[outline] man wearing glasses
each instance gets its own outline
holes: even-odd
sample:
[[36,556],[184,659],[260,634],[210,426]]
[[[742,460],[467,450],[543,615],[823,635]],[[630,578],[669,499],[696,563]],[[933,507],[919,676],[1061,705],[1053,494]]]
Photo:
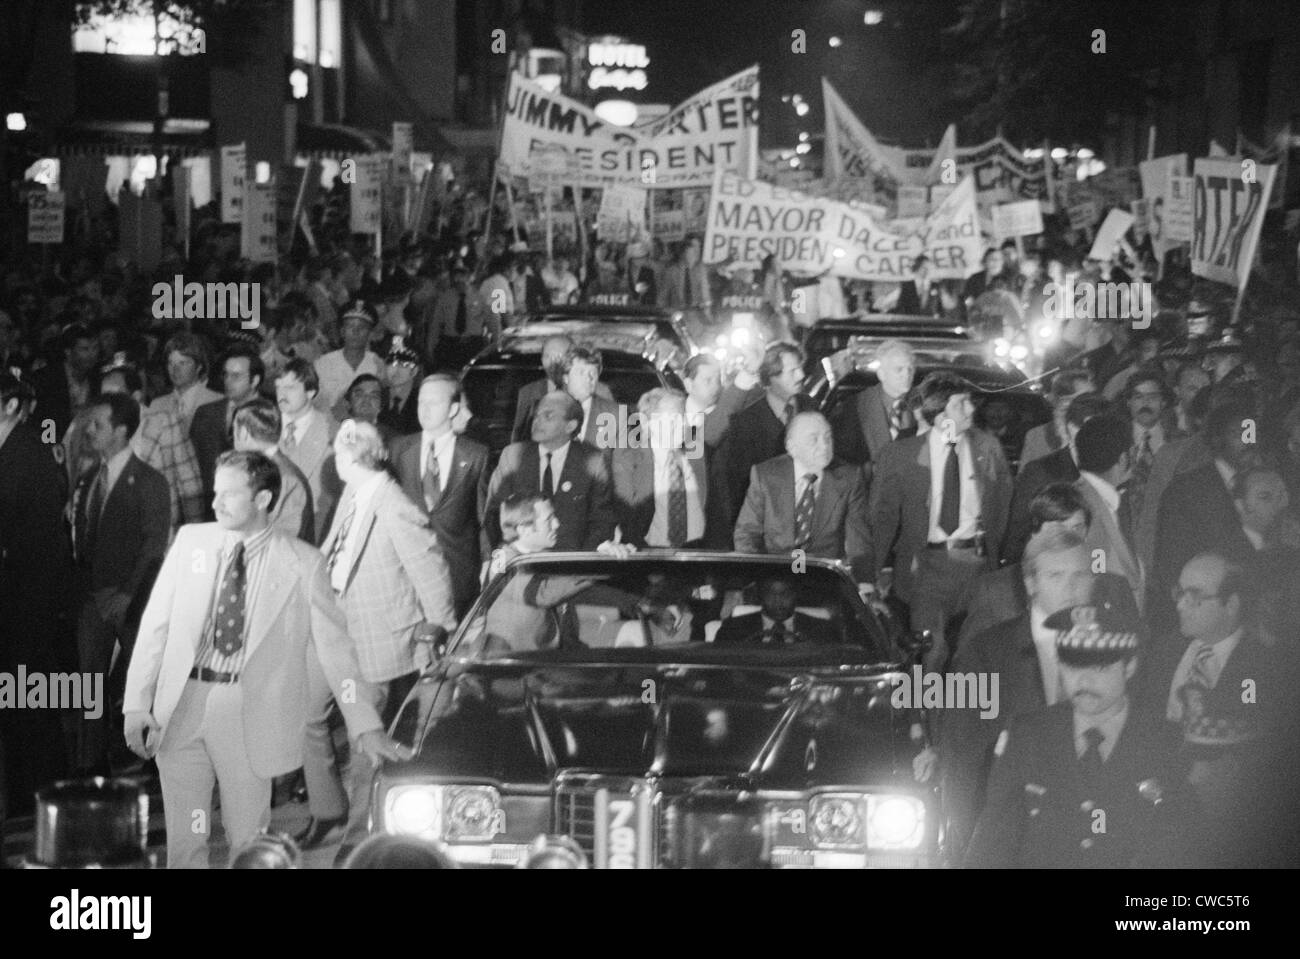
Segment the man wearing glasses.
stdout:
[[1297,850],[1294,762],[1286,757],[1296,734],[1296,655],[1293,647],[1264,640],[1255,624],[1253,579],[1243,565],[1217,551],[1199,552],[1185,564],[1171,593],[1177,609],[1180,633],[1187,643],[1163,643],[1148,669],[1146,706],[1153,719],[1175,723],[1182,731],[1184,756],[1190,765],[1189,781],[1210,824],[1204,838],[1208,866],[1280,865]]

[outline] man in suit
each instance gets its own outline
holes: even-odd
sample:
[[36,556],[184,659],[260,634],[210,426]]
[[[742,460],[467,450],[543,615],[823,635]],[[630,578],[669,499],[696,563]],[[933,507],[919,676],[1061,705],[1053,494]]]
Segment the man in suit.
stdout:
[[931,265],[929,257],[922,255],[914,259],[912,267],[912,279],[901,283],[898,299],[893,312],[900,314],[936,317],[941,316],[943,312],[939,287],[930,280]]
[[1274,643],[1262,635],[1254,619],[1256,591],[1250,568],[1220,548],[1197,554],[1184,564],[1174,590],[1179,634],[1155,649],[1144,679],[1144,710],[1154,721],[1171,723],[1182,739],[1184,756],[1190,763],[1189,780],[1211,825],[1203,835],[1208,863],[1217,866],[1293,865],[1297,849],[1297,810],[1293,752],[1297,728],[1297,660],[1294,645]]
[[641,546],[672,548],[701,548],[704,544],[708,511],[708,479],[705,464],[705,451],[697,435],[686,443],[685,396],[674,390],[655,388],[644,393],[638,402],[639,441],[614,448],[612,459],[614,494],[622,541]]
[[222,395],[210,389],[206,386],[209,370],[209,349],[204,339],[196,333],[181,332],[172,336],[165,345],[163,351],[167,364],[167,375],[173,387],[173,391],[155,399],[149,407],[170,410],[180,421],[188,438],[196,411],[200,406],[223,399]]
[[1007,533],[1001,555],[1002,561],[1009,563],[1018,561],[1030,534],[1029,524],[1030,505],[1037,494],[1049,484],[1060,482],[1075,482],[1079,477],[1075,440],[1084,423],[1096,416],[1105,414],[1111,406],[1098,392],[1077,395],[1069,404],[1065,419],[1066,445],[1033,461],[1023,462],[1015,479]]
[[[431,638],[454,631],[456,620],[447,561],[423,511],[410,501],[384,467],[388,454],[374,425],[347,419],[333,441],[336,461],[346,488],[338,514],[322,547],[330,584],[346,615],[347,628],[374,709],[387,727],[423,668],[432,660]],[[329,724],[329,700],[336,690],[319,663],[308,662],[309,715],[303,765],[313,817],[300,836],[305,848],[323,844],[343,817],[344,798],[340,776],[335,766]],[[366,835],[373,766],[364,762],[352,762],[348,774],[346,832],[335,862],[338,866]]]
[[[959,642],[963,644],[991,627],[1015,618],[1029,606],[1021,563],[1016,562],[982,574],[973,582],[968,612],[962,622]],[[1043,531],[1068,530],[1086,540],[1091,522],[1091,512],[1081,491],[1072,483],[1059,482],[1050,484],[1039,491],[1030,505],[1031,539]],[[1113,607],[1135,618],[1140,615],[1129,581],[1113,571],[1093,574],[1091,596],[1086,600],[1097,605]]]
[[[28,395],[19,379],[7,369],[0,369],[0,611],[0,671],[12,675],[21,664],[32,673],[59,672],[64,633],[62,618],[68,614],[71,561],[64,517],[66,500],[62,475],[51,445],[42,443],[39,431],[22,421],[22,409]],[[6,709],[0,712],[0,752],[8,751],[8,767],[0,781],[0,810],[5,807],[4,787],[9,786],[15,812],[28,803],[36,790],[66,775],[61,719],[57,711],[41,709]]]
[[[580,347],[572,347],[553,369],[552,375],[559,388],[579,402],[582,416],[575,438],[588,445],[604,450],[612,450],[616,444],[620,405],[614,401],[599,395],[597,388],[602,367],[602,361],[599,351]],[[529,434],[529,423],[533,413],[526,414],[515,434],[515,442],[520,441]]]
[[314,366],[305,360],[296,358],[289,362],[276,380],[275,388],[282,421],[281,451],[298,466],[309,482],[316,526],[313,540],[321,542],[330,521],[342,487],[333,459],[332,443],[338,427],[330,415],[315,408],[313,402],[319,387]]
[[169,868],[206,867],[213,787],[219,788],[223,826],[233,850],[247,843],[269,824],[272,779],[300,765],[307,706],[307,662],[319,662],[335,692],[357,752],[369,758],[408,759],[410,754],[387,738],[361,672],[342,614],[331,592],[323,557],[316,549],[270,526],[269,515],[278,492],[279,473],[272,461],[258,453],[230,452],[221,455],[215,475],[216,522],[182,527],[149,599],[127,678],[124,725],[126,744],[143,759],[156,756],[163,792]]
[[836,417],[835,446],[840,458],[847,462],[861,465],[869,488],[874,464],[878,461],[883,447],[896,439],[915,435],[917,423],[907,400],[915,374],[915,358],[911,346],[902,340],[890,339],[881,344],[876,351],[878,384],[868,388],[857,395],[852,403],[844,406]]
[[779,342],[767,347],[759,368],[759,381],[764,391],[760,397],[732,416],[730,426],[718,456],[722,481],[720,488],[726,498],[725,514],[733,527],[744,503],[753,467],[784,452],[785,428],[795,414],[816,408],[814,402],[801,392],[805,383],[804,356],[799,348],[789,343]]
[[270,514],[271,525],[307,543],[315,544],[315,521],[309,481],[299,468],[279,448],[279,440],[282,434],[281,423],[278,407],[269,400],[258,398],[239,407],[236,411],[233,422],[234,448],[242,452],[258,452],[271,459],[280,471],[281,488]]
[[993,565],[1004,537],[1011,494],[1011,477],[1000,442],[973,426],[972,385],[951,373],[931,373],[919,387],[921,415],[931,427],[925,435],[898,440],[884,447],[870,493],[870,531],[877,575],[893,552],[894,562],[893,592],[910,608],[911,629],[930,629],[935,641],[926,659],[929,669],[942,669],[949,655],[948,623],[965,613],[971,581]]
[[1054,633],[1044,625],[1049,616],[1062,609],[1088,601],[1094,587],[1089,554],[1080,535],[1066,528],[1047,528],[1030,539],[1021,570],[1025,599],[1019,614],[962,641],[953,660],[953,671],[961,675],[995,675],[999,677],[999,711],[996,717],[984,718],[975,710],[946,710],[942,715],[940,745],[945,795],[956,850],[960,851],[969,839],[983,801],[985,783],[994,744],[1011,717],[1061,700]]
[[193,444],[202,478],[205,504],[205,518],[211,522],[213,515],[211,504],[216,460],[219,455],[232,447],[232,425],[236,409],[258,397],[265,373],[264,364],[256,349],[239,343],[228,351],[222,361],[224,398],[198,406],[190,428],[190,438]]
[[1067,414],[1072,400],[1081,394],[1095,392],[1090,373],[1084,370],[1061,370],[1052,380],[1049,399],[1053,410],[1053,417],[1051,421],[1033,427],[1026,432],[1020,456],[1021,470],[1028,464],[1068,445]]
[[793,555],[800,549],[810,556],[846,560],[860,584],[870,584],[874,580],[867,519],[867,499],[860,472],[849,464],[833,464],[834,451],[830,425],[820,413],[797,413],[787,429],[786,454],[756,465],[735,531],[734,544],[738,552]]
[[[124,394],[102,394],[88,409],[87,439],[99,458],[99,466],[82,474],[73,493],[72,508],[75,552],[83,595],[77,629],[78,661],[82,673],[108,675],[116,643],[121,645],[124,656],[130,654],[143,604],[166,550],[170,531],[169,493],[165,478],[131,453],[130,440],[140,423],[140,410],[135,400]],[[104,774],[108,763],[108,718],[103,716],[82,723],[78,762],[81,769]]]
[[1055,633],[1063,697],[1057,704],[1015,716],[999,740],[985,807],[966,857],[968,867],[1069,868],[1114,868],[1180,865],[1186,861],[1189,834],[1197,833],[1179,782],[1179,767],[1166,732],[1141,722],[1131,704],[1128,686],[1137,668],[1137,622],[1104,608],[1077,606],[1057,612],[1044,625]]
[[1131,474],[1131,436],[1129,424],[1118,417],[1108,415],[1092,418],[1081,428],[1075,439],[1079,460],[1080,478],[1074,482],[1092,516],[1085,542],[1104,566],[1102,571],[1120,574],[1128,581],[1140,611],[1145,605],[1146,574],[1133,547],[1132,534],[1132,513],[1128,506],[1126,484]]
[[1190,433],[1167,441],[1155,455],[1146,481],[1142,505],[1134,538],[1139,557],[1147,571],[1155,572],[1155,541],[1158,530],[1159,506],[1170,483],[1179,476],[1211,464],[1214,458],[1206,441],[1204,426],[1210,410],[1211,390],[1204,387],[1189,404],[1186,418]]
[[798,592],[792,577],[774,576],[758,582],[758,593],[761,609],[757,612],[730,617],[722,621],[714,640],[716,644],[783,645],[794,643],[830,644],[835,641],[830,627],[823,621],[797,611]]
[[503,451],[489,482],[483,513],[483,555],[487,555],[502,541],[498,516],[502,502],[513,493],[540,493],[550,499],[561,525],[557,543],[558,550],[591,550],[612,537],[616,521],[611,482],[605,454],[574,437],[583,414],[579,402],[566,392],[558,391],[543,396],[532,419],[531,442],[514,442]]
[[73,324],[65,329],[61,335],[62,349],[62,362],[54,364],[33,374],[31,381],[36,393],[36,406],[31,420],[39,432],[44,432],[48,423],[54,425],[56,442],[62,442],[64,434],[76,413],[80,412],[90,400],[92,392],[91,374],[99,362],[98,339],[88,328],[80,324]]
[[1167,625],[1172,618],[1167,598],[1181,570],[1191,556],[1208,549],[1220,550],[1235,558],[1251,557],[1253,548],[1244,532],[1232,501],[1231,484],[1237,472],[1258,464],[1259,456],[1252,425],[1257,422],[1253,405],[1239,400],[1231,400],[1209,411],[1205,429],[1205,439],[1213,458],[1211,463],[1176,477],[1165,490],[1159,504],[1154,554],[1155,562],[1153,589],[1153,612],[1159,625]]
[[1145,493],[1156,455],[1169,442],[1176,440],[1183,435],[1174,425],[1172,415],[1167,414],[1167,389],[1160,369],[1144,368],[1137,371],[1129,378],[1123,394],[1132,423],[1132,475],[1128,482],[1127,493],[1131,512],[1135,525],[1143,510]]
[[481,567],[479,506],[486,500],[488,449],[480,443],[455,433],[452,426],[462,402],[460,383],[453,375],[437,374],[425,378],[419,387],[418,404],[421,433],[395,440],[390,451],[400,484],[410,500],[424,509],[448,563],[457,616],[463,617],[477,596],[479,571]]
[[704,352],[691,357],[683,367],[683,382],[686,392],[684,413],[689,428],[701,436],[706,458],[715,456],[730,427],[734,415],[762,394],[758,389],[744,389],[734,381],[723,387],[722,362],[712,353]]
[[384,405],[376,420],[383,433],[387,431],[391,436],[405,436],[420,429],[418,414],[418,392],[423,376],[420,357],[414,350],[407,346],[402,336],[395,336],[385,357],[385,375],[387,382],[387,392]]

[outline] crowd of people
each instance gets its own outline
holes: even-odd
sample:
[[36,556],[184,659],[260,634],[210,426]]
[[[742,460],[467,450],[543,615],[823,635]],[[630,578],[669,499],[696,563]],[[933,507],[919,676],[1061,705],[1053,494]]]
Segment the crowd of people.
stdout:
[[[1190,860],[1207,865],[1294,861],[1299,823],[1288,778],[1300,675],[1300,317],[1293,289],[1264,283],[1238,321],[1172,259],[1158,283],[1154,323],[1044,315],[1040,283],[1079,268],[1081,284],[1156,274],[1159,264],[1083,261],[1065,242],[1011,263],[1019,248],[992,249],[966,284],[932,284],[922,257],[911,281],[883,291],[825,276],[794,281],[769,261],[760,272],[701,264],[698,236],[676,248],[597,243],[585,263],[513,249],[504,220],[484,235],[465,201],[378,260],[366,241],[318,223],[319,246],[255,268],[239,259],[237,232],[200,218],[187,260],[171,245],[153,276],[118,256],[110,223],[87,231],[45,272],[17,253],[4,261],[0,290],[0,599],[6,611],[1,669],[109,675],[112,704],[94,719],[58,711],[0,710],[4,779],[16,809],[41,785],[69,774],[108,774],[156,761],[167,813],[169,865],[204,865],[208,834],[191,828],[192,810],[211,811],[214,782],[232,847],[253,839],[300,765],[313,819],[300,839],[309,848],[342,837],[341,860],[366,832],[369,761],[404,755],[384,731],[417,676],[508,556],[539,549],[705,548],[843,559],[865,599],[931,639],[923,660],[928,671],[998,674],[1002,707],[995,722],[963,710],[939,710],[923,733],[915,777],[944,783],[952,847],[977,865],[1131,864],[1158,830],[1137,829],[1133,796],[1116,797],[1107,836],[1060,803],[1120,768],[1162,783],[1175,809],[1186,794],[1207,826]],[[682,389],[650,389],[635,404],[659,441],[627,447],[601,439],[600,419],[620,409],[604,387],[600,351],[562,337],[546,342],[543,381],[519,394],[514,439],[494,460],[455,375],[474,354],[525,313],[597,293],[707,315],[739,296],[760,305],[769,345],[736,371],[702,351],[679,370]],[[917,358],[906,340],[888,340],[874,352],[877,383],[828,413],[809,399],[800,331],[819,316],[866,315],[881,308],[954,318],[994,315],[1003,334],[1056,322],[1044,365],[1053,418],[1028,435],[1014,474],[1000,442],[977,425],[978,391],[953,371],[917,377]],[[261,324],[157,317],[151,283],[178,275],[204,283],[260,283]],[[1034,769],[1047,756],[1090,763],[1081,779]],[[337,704],[355,749],[344,771],[331,705]],[[817,289],[812,308],[794,311],[793,282]],[[794,622],[759,637],[799,640]]]

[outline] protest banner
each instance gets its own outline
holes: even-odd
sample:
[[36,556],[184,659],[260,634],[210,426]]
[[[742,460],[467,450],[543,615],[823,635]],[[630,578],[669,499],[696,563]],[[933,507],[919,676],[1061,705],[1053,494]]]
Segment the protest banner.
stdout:
[[1003,239],[1035,235],[1043,232],[1042,211],[1038,201],[1030,200],[1007,204],[1000,204],[992,207],[993,230],[998,238]]
[[221,186],[221,223],[242,223],[242,210],[246,171],[246,143],[221,146],[221,162],[220,166]]
[[32,192],[28,198],[28,225],[27,242],[33,244],[57,244],[63,242],[65,225],[65,194],[61,192],[50,192],[44,193]]
[[391,143],[392,147],[392,164],[395,176],[399,182],[412,177],[412,155],[414,147],[414,124],[410,122],[393,122],[392,127]]
[[898,188],[897,218],[924,217],[928,212],[928,190],[926,186],[902,185]]
[[1232,158],[1197,158],[1194,163],[1192,191],[1193,207],[1193,234],[1191,242],[1192,272],[1198,276],[1244,289],[1251,270],[1277,168],[1271,165],[1255,164],[1249,174],[1242,161]]
[[564,148],[577,158],[579,166],[574,185],[591,188],[618,185],[646,188],[707,187],[712,181],[715,168],[753,171],[757,162],[758,69],[756,65],[698,93],[666,115],[645,126],[632,129],[612,126],[597,116],[591,108],[560,93],[545,90],[513,71],[510,76],[501,133],[500,169],[509,176],[529,176],[532,153],[547,144]]
[[647,232],[645,216],[646,190],[635,187],[616,186],[604,188],[597,217],[597,231],[601,240],[628,243],[644,239]]
[[[1157,262],[1162,265],[1168,251],[1180,242],[1169,233],[1166,200],[1169,182],[1172,177],[1186,176],[1187,154],[1175,154],[1142,162],[1139,166],[1143,197],[1148,201],[1149,223],[1148,229],[1151,237],[1153,252]],[[1190,227],[1190,208],[1187,209],[1187,220]]]
[[1166,182],[1166,188],[1162,208],[1162,215],[1164,235],[1168,244],[1173,245],[1190,242],[1193,237],[1193,201],[1192,192],[1193,178],[1189,176],[1170,176]]
[[1088,199],[1073,202],[1068,206],[1067,211],[1071,229],[1078,231],[1087,231],[1096,223],[1099,213],[1096,201]]
[[1150,234],[1150,206],[1152,201],[1146,199],[1134,200],[1130,205],[1130,211],[1134,217],[1132,227],[1136,241],[1140,245]]
[[892,192],[898,184],[915,182],[907,170],[904,152],[901,148],[882,146],[860,121],[827,79],[823,76],[822,84],[825,125],[825,171],[828,179],[837,180],[846,176],[870,181],[873,192]]
[[384,159],[382,154],[356,156],[355,182],[350,185],[350,231],[354,233],[380,233],[382,221],[382,190]]
[[900,232],[865,211],[831,199],[814,197],[765,183],[747,180],[719,171],[711,200],[705,241],[704,262],[716,263],[730,258],[740,266],[757,267],[766,255],[774,255],[782,269],[795,273],[816,274],[830,269],[833,275],[853,279],[897,281],[909,275],[915,257],[924,252],[931,257],[935,278],[964,278],[978,270],[981,241],[972,179],[968,178],[924,223],[919,231]]
[[1132,224],[1134,218],[1133,214],[1123,209],[1113,208],[1108,211],[1105,219],[1095,235],[1089,258],[1104,261],[1109,260],[1115,253],[1115,249]]
[[277,232],[276,188],[274,182],[247,184],[244,192],[243,217],[241,236],[241,256],[255,263],[264,262],[276,262],[278,256]]
[[[1032,199],[1044,204],[1044,209],[1050,213],[1052,205],[1047,174],[1049,160],[1045,158],[1031,159],[1002,137],[996,137],[979,145],[956,149],[957,178],[961,179],[971,175],[975,181],[977,204],[984,210],[996,204]],[[937,152],[925,150],[903,150],[904,164],[903,182],[924,182],[936,159],[943,159]]]
[[702,234],[706,229],[711,189],[688,189],[682,191],[683,228],[686,234],[697,233]]

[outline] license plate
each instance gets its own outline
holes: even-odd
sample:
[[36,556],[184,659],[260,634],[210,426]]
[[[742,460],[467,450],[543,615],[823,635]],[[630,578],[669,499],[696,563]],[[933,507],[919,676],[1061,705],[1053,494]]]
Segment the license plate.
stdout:
[[615,792],[603,788],[596,790],[594,816],[594,868],[624,869],[651,868],[652,822],[651,791],[643,789],[630,794]]

